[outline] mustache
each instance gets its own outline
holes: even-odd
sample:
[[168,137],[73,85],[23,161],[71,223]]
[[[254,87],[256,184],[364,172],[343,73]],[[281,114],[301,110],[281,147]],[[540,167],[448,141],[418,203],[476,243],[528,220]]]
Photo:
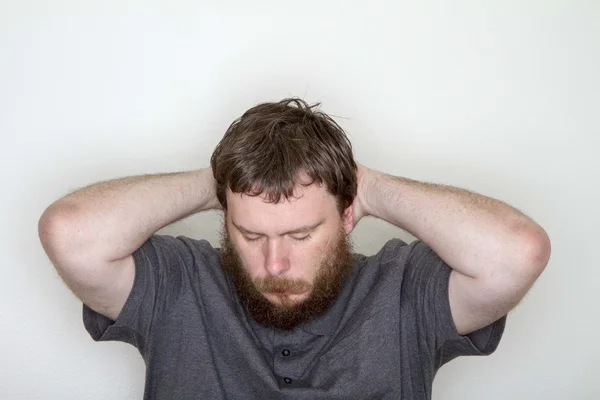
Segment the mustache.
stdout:
[[287,278],[266,277],[260,280],[255,283],[258,290],[262,292],[271,293],[279,293],[284,292],[294,294],[299,294],[304,292],[310,289],[311,285],[307,282],[300,280],[295,280]]

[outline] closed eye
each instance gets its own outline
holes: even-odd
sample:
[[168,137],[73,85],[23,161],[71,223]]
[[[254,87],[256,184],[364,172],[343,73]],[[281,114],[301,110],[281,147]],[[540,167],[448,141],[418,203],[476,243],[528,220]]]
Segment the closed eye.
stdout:
[[244,239],[249,242],[253,242],[257,241],[262,237],[260,236],[252,237],[244,236]]
[[311,238],[311,237],[310,233],[309,235],[301,236],[303,237],[298,237],[292,236],[293,239],[297,241],[305,241]]

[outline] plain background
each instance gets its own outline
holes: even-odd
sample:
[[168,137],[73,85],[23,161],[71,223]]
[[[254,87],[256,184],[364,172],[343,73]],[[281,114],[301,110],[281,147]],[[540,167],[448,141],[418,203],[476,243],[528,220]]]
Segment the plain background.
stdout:
[[[0,398],[8,400],[51,399],[142,399],[144,364],[134,347],[119,343],[94,343],[82,327],[80,302],[66,288],[45,256],[37,236],[37,219],[49,203],[77,188],[102,180],[137,174],[195,169],[207,166],[211,152],[229,124],[254,104],[295,95],[322,104],[322,110],[335,116],[353,141],[357,159],[367,166],[410,178],[459,186],[508,202],[540,223],[550,235],[554,247],[548,268],[522,303],[510,315],[503,341],[491,357],[457,359],[440,370],[434,385],[434,399],[595,399],[600,398],[598,296],[600,289],[600,268],[594,253],[598,237],[600,117],[600,2],[591,1],[292,1],[93,1],[0,1],[0,170],[2,174],[0,220]],[[378,220],[361,221],[354,235],[357,250],[371,255],[392,235],[411,240],[409,235]],[[218,242],[219,214],[200,214],[163,229],[163,233],[182,234]]]

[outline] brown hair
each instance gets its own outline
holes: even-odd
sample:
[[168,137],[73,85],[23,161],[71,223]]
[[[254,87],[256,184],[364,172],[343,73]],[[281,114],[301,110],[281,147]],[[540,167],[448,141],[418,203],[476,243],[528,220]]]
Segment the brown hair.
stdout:
[[[303,100],[296,98],[288,98],[275,103],[262,103],[250,109],[232,123],[212,154],[210,162],[217,185],[217,197],[223,208],[226,209],[226,191],[228,187],[235,193],[242,193],[256,196],[264,193],[267,201],[275,203],[279,202],[282,196],[286,199],[292,197],[295,184],[325,184],[328,191],[336,197],[340,213],[353,202],[357,190],[356,165],[353,156],[351,143],[342,128],[328,115],[318,110],[320,102],[310,106]],[[311,179],[309,183],[297,181],[299,172],[305,172]]]

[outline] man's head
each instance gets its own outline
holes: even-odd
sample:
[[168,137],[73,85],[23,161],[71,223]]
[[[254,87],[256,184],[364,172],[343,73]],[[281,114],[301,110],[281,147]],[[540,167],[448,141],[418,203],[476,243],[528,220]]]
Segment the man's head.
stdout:
[[211,157],[211,165],[217,184],[217,195],[225,213],[222,241],[222,267],[234,280],[238,294],[253,317],[263,324],[288,330],[324,312],[341,289],[344,277],[352,270],[351,248],[348,237],[353,228],[352,204],[357,191],[356,168],[350,143],[342,129],[328,116],[299,99],[286,99],[280,102],[261,104],[249,110],[231,125]]

